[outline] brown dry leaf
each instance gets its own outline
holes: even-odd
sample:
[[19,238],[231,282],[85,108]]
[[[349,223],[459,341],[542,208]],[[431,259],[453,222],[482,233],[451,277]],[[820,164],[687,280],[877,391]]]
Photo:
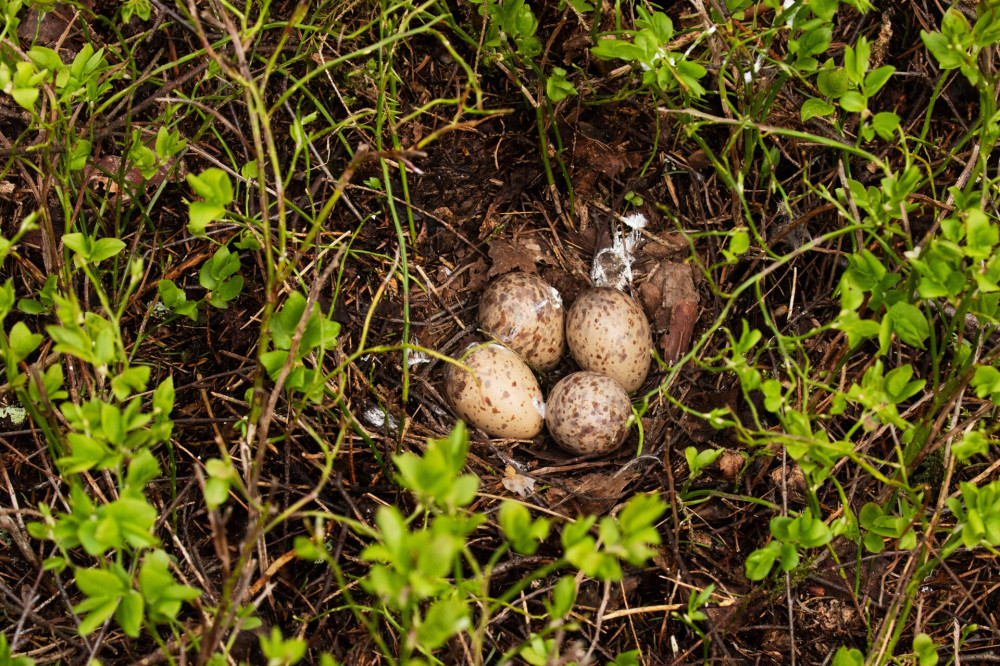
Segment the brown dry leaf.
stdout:
[[575,499],[585,513],[590,513],[601,515],[608,512],[617,504],[625,487],[639,475],[639,468],[634,466],[613,474],[597,472],[588,474],[566,482],[566,488],[574,495]]
[[468,291],[475,293],[484,287],[488,281],[488,267],[484,259],[480,256],[470,267],[468,271],[468,283],[465,288]]
[[644,304],[653,315],[654,325],[659,331],[669,327],[674,306],[679,303],[699,303],[700,296],[693,279],[691,266],[667,260],[661,260],[644,283],[640,286],[639,293]]
[[668,333],[661,336],[660,340],[664,361],[670,364],[676,363],[689,349],[693,332],[698,320],[699,306],[692,302],[682,302],[674,305],[671,311],[671,316]]
[[[789,461],[787,468],[787,472],[786,481],[790,499],[794,501],[802,501],[804,500],[807,483],[803,472],[800,466],[796,463]],[[776,487],[780,487],[782,483],[783,471],[780,466],[770,472],[769,476]]]
[[745,455],[737,451],[728,449],[723,451],[717,460],[718,465],[723,477],[729,481],[734,481],[742,468],[746,459]]
[[529,273],[536,273],[536,267],[535,262],[529,251],[507,240],[498,239],[489,243],[489,256],[493,261],[493,265],[489,272],[490,277],[507,273],[519,269]]
[[507,465],[505,469],[505,475],[501,482],[508,491],[516,493],[521,497],[525,497],[534,492],[535,479],[519,474],[512,465]]
[[[698,412],[707,413],[715,409],[729,408],[733,414],[737,414],[742,404],[742,393],[738,388],[729,390],[700,392],[690,394],[686,401],[689,407]],[[711,426],[707,421],[692,414],[686,412],[681,416],[680,424],[694,443],[701,443],[718,438],[722,433]]]

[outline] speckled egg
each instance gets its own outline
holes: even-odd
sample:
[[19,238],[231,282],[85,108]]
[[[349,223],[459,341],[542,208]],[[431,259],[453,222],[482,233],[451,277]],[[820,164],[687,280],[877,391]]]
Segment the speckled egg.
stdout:
[[605,375],[594,372],[585,371],[572,374],[559,381],[551,390],[547,404],[545,421],[550,434],[557,444],[566,451],[579,455],[603,455],[618,449],[627,437],[629,426],[629,419],[632,413],[628,394],[615,380]]
[[493,281],[482,294],[479,309],[479,322],[482,329],[504,345],[519,354],[532,366],[541,371],[552,370],[558,363],[564,351],[564,310],[561,298],[557,291],[538,276],[521,271],[507,274]]
[[569,309],[566,319],[566,338],[571,353],[581,369],[602,373],[614,379],[628,392],[638,389],[646,379],[651,361],[652,337],[648,320],[640,305],[629,296],[615,289],[607,288],[593,288],[581,294]]
[[542,392],[532,372],[520,356],[498,344],[490,344],[485,346],[473,346],[471,352],[458,359],[471,370],[472,374],[453,364],[448,364],[444,374],[444,392],[457,415],[468,423],[495,437],[514,438],[532,438],[542,431],[544,406]]

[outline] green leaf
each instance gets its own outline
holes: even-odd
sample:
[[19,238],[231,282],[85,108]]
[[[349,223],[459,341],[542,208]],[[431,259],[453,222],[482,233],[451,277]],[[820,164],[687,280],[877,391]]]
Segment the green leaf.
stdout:
[[532,519],[529,510],[521,504],[512,500],[505,500],[501,505],[499,513],[499,523],[505,535],[510,542],[514,550],[525,555],[532,555],[537,550],[538,542],[531,536],[531,529]]
[[572,83],[566,79],[566,70],[558,67],[554,67],[550,76],[546,80],[546,93],[550,100],[554,102],[559,102],[571,95],[576,95],[577,93]]
[[750,239],[749,234],[745,229],[739,228],[731,232],[728,251],[733,255],[741,255],[748,251],[750,247]]
[[90,253],[90,241],[83,233],[69,233],[62,236],[63,245],[76,253],[88,258]]
[[800,110],[801,121],[805,122],[814,117],[821,117],[830,115],[835,111],[835,107],[829,102],[821,99],[811,98],[806,101],[802,106]]
[[852,112],[860,112],[867,108],[867,98],[863,95],[853,90],[851,91],[847,91],[839,100],[840,105],[845,111]]
[[80,139],[74,144],[72,149],[69,154],[68,161],[68,168],[72,171],[77,171],[84,168],[91,153],[92,144],[89,140]]
[[773,540],[767,547],[753,551],[748,557],[745,565],[747,578],[755,581],[762,580],[767,577],[781,551],[781,544]]
[[108,599],[102,597],[100,603],[90,604],[83,608],[86,601],[77,606],[74,610],[79,613],[89,611],[89,613],[81,622],[78,628],[79,635],[84,636],[89,635],[102,626],[107,619],[113,615],[118,606],[119,602],[118,598]]
[[236,276],[227,280],[216,288],[212,290],[212,296],[210,300],[212,305],[221,309],[227,307],[228,303],[237,297],[242,291],[244,280],[242,276]]
[[210,168],[198,175],[188,174],[186,180],[196,194],[204,199],[206,203],[214,204],[223,207],[228,206],[233,200],[232,184],[228,175],[225,171],[217,168]]
[[612,38],[610,39],[600,39],[597,45],[591,48],[591,53],[602,60],[619,59],[634,62],[641,62],[645,54],[643,49],[627,41]]
[[976,367],[973,377],[971,381],[971,386],[976,389],[976,396],[981,399],[989,397],[994,403],[1000,404],[1000,370],[992,366],[981,365]]
[[826,21],[832,20],[839,6],[839,0],[807,0],[807,4],[815,16]]
[[175,308],[179,305],[184,304],[187,300],[185,292],[181,289],[171,279],[161,279],[158,283],[158,290],[164,305],[171,309]]
[[865,662],[864,654],[859,650],[853,648],[839,647],[832,662],[832,666],[863,666]]
[[268,664],[284,666],[290,666],[302,660],[306,653],[308,646],[307,641],[294,638],[284,639],[280,629],[273,625],[270,636],[264,634],[260,635],[259,640],[261,651],[268,660]]
[[779,556],[781,571],[786,572],[793,570],[800,564],[800,557],[795,544],[789,543],[782,543]]
[[154,414],[166,416],[171,412],[174,402],[175,392],[172,377],[169,377],[160,383],[154,393],[153,402]]
[[918,658],[918,662],[919,666],[936,666],[939,660],[935,645],[931,637],[924,633],[919,633],[913,640],[913,648]]
[[25,358],[35,350],[41,343],[43,339],[42,335],[32,333],[24,322],[17,322],[11,329],[9,336],[9,346],[13,358],[11,359],[15,365]]
[[984,259],[990,256],[993,248],[1000,240],[1000,231],[995,223],[981,210],[973,209],[965,212],[965,219],[967,254],[971,257],[977,259]]
[[112,379],[112,390],[118,400],[123,401],[131,394],[145,391],[150,374],[150,368],[147,366],[135,366],[125,370],[120,374]]
[[125,634],[133,638],[138,637],[140,629],[142,625],[144,604],[142,596],[136,590],[129,590],[121,599],[119,606],[115,613],[115,619],[122,628]]
[[929,336],[929,325],[922,311],[914,305],[904,302],[898,302],[889,307],[886,317],[891,323],[892,328],[903,343],[923,349],[924,347],[923,341]]
[[575,577],[566,575],[561,577],[553,588],[552,595],[552,603],[548,606],[549,616],[551,620],[564,619],[572,608],[576,600],[577,592]]
[[215,220],[222,218],[225,213],[225,207],[220,205],[199,201],[195,201],[190,204],[189,209],[189,223],[187,227],[188,232],[197,237],[205,237],[208,225]]
[[850,89],[850,83],[847,79],[847,71],[842,67],[832,67],[833,61],[827,61],[827,66],[820,70],[816,77],[816,86],[820,92],[827,96],[836,99],[842,95]]
[[297,291],[293,291],[289,294],[281,308],[272,320],[270,328],[275,346],[280,349],[289,350],[293,335],[305,311],[307,300],[303,294]]
[[65,67],[63,62],[57,52],[50,48],[39,46],[33,46],[27,53],[29,59],[40,69],[47,69],[52,72],[57,72]]
[[932,54],[937,61],[940,68],[947,70],[959,68],[964,64],[964,52],[953,49],[955,48],[944,35],[938,32],[929,33],[925,31],[921,30],[920,35],[923,42],[926,47]]
[[433,650],[442,646],[453,636],[469,628],[470,624],[469,610],[466,604],[455,598],[448,598],[436,601],[429,608],[423,622],[417,627],[417,638],[420,645],[429,650]]
[[98,263],[117,254],[123,250],[126,246],[124,242],[115,238],[103,238],[94,242],[90,253],[89,260],[95,263]]
[[126,489],[140,493],[150,481],[156,478],[161,474],[161,470],[158,461],[148,448],[143,448],[133,457],[128,466],[125,484]]
[[975,455],[985,455],[988,453],[991,441],[983,431],[976,430],[969,432],[959,441],[952,445],[952,451],[961,462],[965,462]]
[[844,331],[848,335],[849,347],[854,348],[864,340],[879,335],[879,324],[872,320],[862,320],[854,310],[843,310],[834,324],[834,328]]
[[899,127],[900,121],[899,117],[895,113],[887,112],[881,112],[874,115],[872,119],[872,126],[881,138],[888,140],[893,138],[895,130]]
[[868,73],[865,77],[863,86],[864,94],[869,98],[875,95],[888,81],[896,69],[890,65],[884,65]]

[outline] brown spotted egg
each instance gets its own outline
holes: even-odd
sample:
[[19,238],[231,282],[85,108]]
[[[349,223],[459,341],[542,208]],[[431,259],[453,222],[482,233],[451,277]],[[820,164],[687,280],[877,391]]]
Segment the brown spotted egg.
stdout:
[[652,337],[647,317],[639,304],[626,294],[611,288],[593,288],[581,294],[568,310],[566,321],[566,339],[571,353],[581,369],[605,374],[614,379],[628,392],[638,389],[645,380],[651,363]]
[[569,375],[558,382],[551,390],[547,404],[545,420],[549,433],[560,447],[571,453],[579,455],[602,455],[610,453],[619,448],[626,438],[629,430],[629,419],[632,414],[629,398],[624,389],[612,378],[595,372],[584,371]]
[[497,344],[472,346],[472,350],[458,360],[470,369],[472,374],[457,365],[449,363],[444,373],[444,392],[457,415],[468,423],[495,437],[514,438],[533,438],[542,431],[544,403],[541,389],[531,370],[517,354]]
[[564,311],[561,297],[557,291],[538,276],[522,272],[507,273],[490,284],[482,295],[479,307],[479,322],[482,329],[505,346],[521,355],[530,365],[541,371],[552,370],[558,363],[564,351]]

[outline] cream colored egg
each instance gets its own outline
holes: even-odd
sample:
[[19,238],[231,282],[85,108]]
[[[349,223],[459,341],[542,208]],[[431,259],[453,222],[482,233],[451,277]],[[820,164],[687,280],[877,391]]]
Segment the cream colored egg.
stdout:
[[614,379],[628,392],[638,389],[646,379],[651,361],[652,339],[650,327],[646,316],[640,305],[629,296],[615,289],[607,288],[593,288],[581,294],[568,310],[566,321],[566,337],[569,349],[581,369],[602,373]]
[[605,375],[594,372],[585,371],[572,374],[559,381],[551,390],[547,404],[545,420],[549,433],[558,445],[566,451],[579,455],[603,455],[617,450],[628,436],[631,407],[628,395],[616,381]]
[[444,374],[444,390],[447,398],[458,416],[470,424],[494,437],[515,438],[531,438],[539,434],[543,426],[543,397],[538,383],[530,369],[517,354],[497,344],[476,347],[459,360],[471,370],[472,374],[453,364],[448,364]]
[[482,295],[479,307],[479,322],[482,329],[505,346],[521,355],[530,365],[541,371],[551,370],[557,365],[564,351],[564,310],[561,298],[557,291],[538,276],[522,272],[514,272],[505,275],[492,282]]

